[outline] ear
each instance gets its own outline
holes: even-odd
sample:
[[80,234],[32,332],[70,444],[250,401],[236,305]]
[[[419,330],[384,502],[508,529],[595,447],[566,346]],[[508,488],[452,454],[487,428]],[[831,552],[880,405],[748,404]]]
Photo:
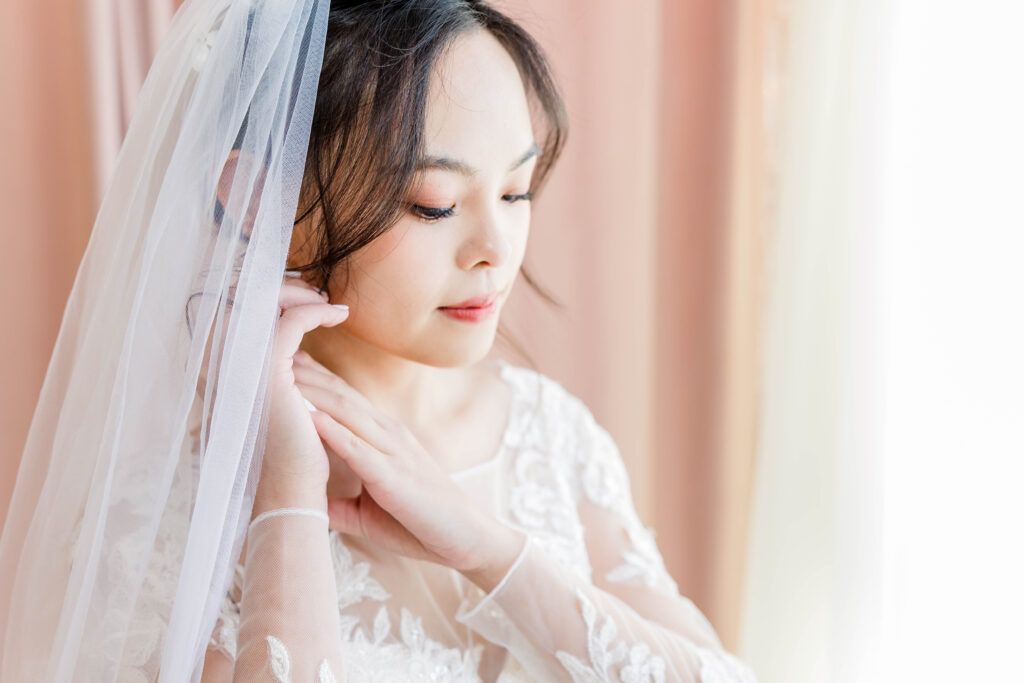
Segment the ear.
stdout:
[[[217,198],[225,215],[229,216],[233,221],[241,224],[242,238],[248,240],[251,236],[268,170],[249,153],[241,150],[234,149],[229,152],[218,182],[217,191]],[[232,199],[232,187],[236,194],[245,191],[250,183],[252,184],[251,195],[239,206],[240,199],[236,196]]]

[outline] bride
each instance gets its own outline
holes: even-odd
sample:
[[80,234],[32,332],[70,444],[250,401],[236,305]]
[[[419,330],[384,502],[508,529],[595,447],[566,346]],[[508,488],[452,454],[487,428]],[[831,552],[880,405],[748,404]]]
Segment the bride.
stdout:
[[[77,512],[68,577],[60,585],[59,602],[41,606],[41,583],[13,558],[23,517],[12,513],[56,490],[52,464],[41,492],[30,502],[25,462],[1,548],[4,589],[4,680],[31,680],[202,681],[754,681],[749,669],[724,649],[710,623],[667,574],[652,534],[637,517],[618,447],[582,402],[550,377],[504,361],[488,361],[503,306],[522,268],[533,201],[566,138],[563,107],[539,46],[518,25],[487,3],[468,0],[390,0],[374,2],[254,2],[185,3],[166,46],[191,63],[195,101],[201,101],[204,71],[253,53],[263,33],[273,34],[242,122],[214,175],[213,239],[190,252],[188,234],[155,240],[131,257],[178,278],[176,254],[199,262],[200,284],[186,306],[187,379],[160,399],[171,414],[174,398],[192,391],[181,449],[142,456],[101,434],[92,466],[107,464],[115,502],[98,502],[95,481],[70,508]],[[49,411],[45,390],[25,455],[70,448],[61,431],[69,417]],[[121,434],[165,424],[163,413],[140,409],[110,381]],[[29,657],[21,620],[37,612],[51,615],[58,638]],[[266,94],[267,75],[282,60],[282,84],[304,59],[320,70],[315,81],[295,77],[291,99]],[[105,532],[131,522],[129,510],[157,511],[149,535],[131,536],[134,546],[103,541]],[[142,407],[165,386],[160,375],[115,364]],[[96,225],[117,206],[132,207],[142,193],[123,178],[112,187]],[[273,251],[269,216],[295,216],[280,252]],[[172,154],[139,156],[139,169],[165,163],[161,189],[176,166]],[[287,148],[302,146],[301,183],[288,184]],[[253,105],[286,99],[291,129]],[[135,316],[118,343],[150,334],[150,324]],[[47,382],[51,395],[74,396],[75,377]],[[111,449],[141,458],[130,472],[118,473]],[[94,236],[79,279],[94,252],[123,246]],[[82,343],[88,335],[67,317],[61,334]],[[132,136],[146,134],[135,121],[119,164],[131,164]],[[307,137],[297,136],[304,98],[310,101]],[[160,199],[148,199],[147,227],[159,222]],[[166,339],[184,325],[166,309]],[[212,15],[218,31],[188,31]],[[276,268],[252,265],[262,249]],[[48,418],[57,435],[38,436]],[[171,652],[199,654],[193,661],[178,660]],[[243,48],[229,56],[232,35]],[[271,17],[285,5],[286,22]]]

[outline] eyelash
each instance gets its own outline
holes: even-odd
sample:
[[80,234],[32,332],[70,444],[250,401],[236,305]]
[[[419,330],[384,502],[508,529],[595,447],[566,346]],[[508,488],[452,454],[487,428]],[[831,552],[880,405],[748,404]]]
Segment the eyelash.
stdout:
[[[450,216],[455,212],[452,207],[442,209],[417,205],[413,204],[410,209],[413,213],[426,222],[434,222]],[[528,201],[532,199],[532,191],[520,194],[504,195],[503,199],[512,203],[523,200]]]

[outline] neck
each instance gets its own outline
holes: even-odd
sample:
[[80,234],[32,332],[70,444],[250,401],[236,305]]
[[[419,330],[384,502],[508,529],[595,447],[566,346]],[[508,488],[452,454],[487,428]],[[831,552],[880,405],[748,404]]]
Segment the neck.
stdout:
[[394,354],[355,337],[339,327],[335,328],[318,328],[305,335],[301,347],[316,360],[368,398],[373,405],[383,413],[399,420],[415,431],[437,423],[439,418],[449,412],[455,399],[456,380],[462,373],[454,372],[452,368],[441,368],[420,363]]

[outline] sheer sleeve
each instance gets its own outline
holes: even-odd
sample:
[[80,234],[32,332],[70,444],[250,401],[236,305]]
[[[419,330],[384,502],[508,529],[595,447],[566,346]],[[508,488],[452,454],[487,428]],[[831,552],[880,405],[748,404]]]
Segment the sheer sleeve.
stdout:
[[681,595],[666,570],[652,533],[641,524],[631,498],[628,476],[614,441],[584,407],[575,428],[578,435],[568,469],[592,569],[592,582],[554,559],[535,539],[527,536],[521,552],[500,583],[486,595],[478,588],[462,605],[456,618],[486,638],[505,646],[525,670],[540,680],[586,682],[755,683],[754,675],[738,658],[725,651],[711,624],[691,600]]
[[330,552],[327,515],[321,511],[301,508],[283,508],[262,513],[252,521],[247,535],[243,567],[236,569],[235,584],[226,596],[208,648],[222,653],[234,662],[233,681],[284,683],[335,683],[343,673],[341,651],[342,638],[336,586]]

